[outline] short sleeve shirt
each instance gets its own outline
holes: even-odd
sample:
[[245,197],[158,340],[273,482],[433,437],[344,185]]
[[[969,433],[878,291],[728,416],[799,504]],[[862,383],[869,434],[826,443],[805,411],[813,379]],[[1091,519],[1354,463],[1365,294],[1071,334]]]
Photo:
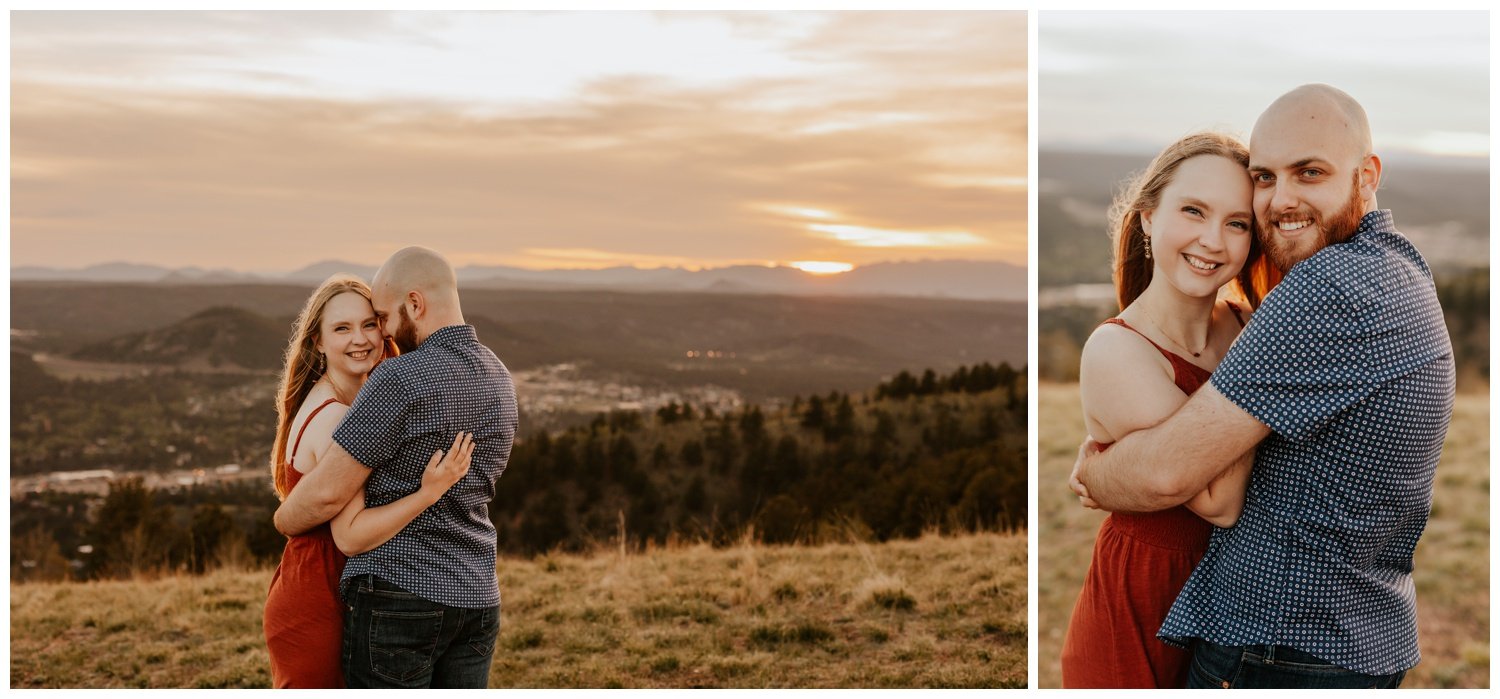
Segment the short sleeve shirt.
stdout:
[[371,471],[366,487],[366,507],[379,507],[418,491],[427,465],[434,452],[450,448],[457,433],[471,432],[476,440],[469,473],[384,545],[349,558],[341,579],[346,581],[358,575],[374,574],[428,600],[453,607],[484,608],[500,604],[496,567],[496,532],[487,512],[498,480],[507,463],[519,420],[513,383],[506,367],[489,349],[479,343],[473,326],[456,324],[433,332],[416,350],[381,362],[372,372],[334,435],[334,440]]
[[1294,267],[1266,299],[1210,380],[1220,393],[1273,430],[1258,450],[1241,518],[1233,528],[1215,530],[1206,554],[1180,593],[1158,635],[1179,646],[1196,637],[1223,645],[1288,645],[1353,671],[1380,676],[1408,669],[1419,661],[1412,568],[1414,550],[1430,513],[1433,481],[1454,400],[1454,366],[1451,346],[1429,269],[1417,250],[1395,230],[1389,210],[1367,213],[1351,240],[1327,247]]

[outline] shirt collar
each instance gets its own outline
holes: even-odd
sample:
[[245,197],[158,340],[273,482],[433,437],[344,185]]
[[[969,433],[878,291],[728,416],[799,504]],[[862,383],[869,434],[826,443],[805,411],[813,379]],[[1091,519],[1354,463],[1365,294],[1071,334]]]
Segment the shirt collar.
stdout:
[[477,333],[472,325],[464,324],[446,326],[433,332],[417,347],[418,351],[429,344],[450,346],[466,342],[477,342]]
[[1393,214],[1390,209],[1381,209],[1366,213],[1362,218],[1355,234],[1356,236],[1365,232],[1390,232],[1395,230]]

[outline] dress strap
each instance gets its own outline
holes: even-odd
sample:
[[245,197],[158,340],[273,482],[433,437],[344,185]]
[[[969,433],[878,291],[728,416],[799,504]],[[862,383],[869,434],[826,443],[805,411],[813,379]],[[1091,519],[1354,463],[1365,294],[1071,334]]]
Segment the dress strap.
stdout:
[[1111,324],[1118,325],[1131,331],[1139,335],[1159,351],[1170,359],[1176,358],[1178,356],[1164,348],[1143,333],[1131,326],[1122,319],[1115,317],[1104,320],[1102,324]]
[[1163,347],[1144,334],[1118,317],[1105,320],[1102,324],[1112,324],[1121,326],[1139,335],[1154,347],[1166,358],[1173,369],[1174,383],[1186,394],[1190,395],[1198,389],[1210,376],[1210,371],[1190,362],[1185,358]]
[[1241,307],[1232,301],[1226,300],[1225,302],[1228,307],[1233,311],[1237,321],[1242,329],[1247,325],[1243,317]]
[[304,421],[298,433],[290,456],[287,462],[293,461],[300,445],[300,441],[308,426],[318,413],[332,403],[338,402],[336,398],[329,398],[313,410]]

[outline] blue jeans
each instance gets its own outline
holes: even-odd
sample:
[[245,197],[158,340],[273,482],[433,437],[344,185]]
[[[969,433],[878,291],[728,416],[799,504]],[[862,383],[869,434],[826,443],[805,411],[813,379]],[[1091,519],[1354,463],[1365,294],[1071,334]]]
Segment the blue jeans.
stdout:
[[432,602],[372,575],[362,575],[345,582],[348,607],[344,622],[343,667],[348,688],[486,688],[499,622],[499,607],[472,609],[452,607]]
[[1240,646],[1223,646],[1198,639],[1193,642],[1193,655],[1188,674],[1187,688],[1309,688],[1313,689],[1354,688],[1393,689],[1399,687],[1406,671],[1380,676],[1362,674],[1328,663],[1308,653],[1286,646],[1262,645]]

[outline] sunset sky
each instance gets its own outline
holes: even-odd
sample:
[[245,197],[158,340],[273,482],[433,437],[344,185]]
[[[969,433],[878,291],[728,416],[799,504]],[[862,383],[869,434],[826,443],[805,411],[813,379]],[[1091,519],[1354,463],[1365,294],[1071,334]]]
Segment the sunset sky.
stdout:
[[283,272],[328,258],[375,265],[400,246],[423,244],[446,252],[455,264],[501,264],[534,268],[712,266],[818,261],[851,264],[917,259],[1026,260],[1027,49],[1025,12],[933,13],[72,13],[12,12],[12,264],[74,268],[110,261]]
[[1218,129],[1248,137],[1257,115],[1278,96],[1301,84],[1320,82],[1337,86],[1358,99],[1369,114],[1377,151],[1489,158],[1489,16],[1482,12],[1290,12],[1038,12],[1038,134],[1040,148],[1106,149],[1153,152],[1177,138],[1197,130]]

